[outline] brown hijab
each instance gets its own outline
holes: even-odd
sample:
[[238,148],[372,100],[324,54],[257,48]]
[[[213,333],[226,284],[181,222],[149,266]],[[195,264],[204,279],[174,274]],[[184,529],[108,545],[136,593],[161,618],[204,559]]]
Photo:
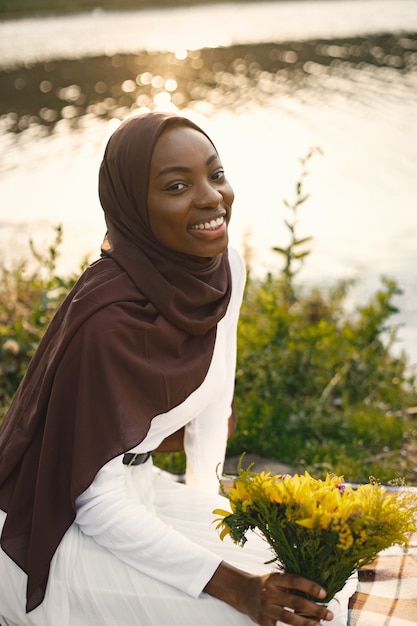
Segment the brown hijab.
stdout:
[[51,559],[64,534],[75,519],[75,499],[90,485],[99,469],[109,460],[140,443],[148,432],[152,418],[177,406],[201,385],[208,371],[214,347],[217,324],[225,314],[230,297],[231,283],[227,252],[215,258],[195,258],[167,249],[156,240],[150,229],[147,211],[147,192],[150,162],[156,140],[167,125],[184,124],[203,131],[187,120],[171,114],[149,113],[125,121],[109,140],[100,169],[99,192],[108,230],[101,258],[86,270],[53,319],[32,360],[0,430],[0,506],[7,514],[1,538],[1,547],[28,576],[26,610],[31,611],[44,599]]

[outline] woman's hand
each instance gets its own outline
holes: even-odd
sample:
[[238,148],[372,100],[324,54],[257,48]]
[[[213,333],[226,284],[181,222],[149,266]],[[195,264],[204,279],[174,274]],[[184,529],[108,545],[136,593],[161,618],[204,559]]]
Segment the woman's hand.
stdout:
[[[292,574],[272,573],[261,577],[256,577],[252,584],[254,588],[253,602],[248,614],[255,622],[264,626],[275,626],[277,621],[296,626],[313,626],[313,624],[320,624],[320,620],[330,620],[334,617],[327,608],[292,593],[292,589],[305,592],[319,600],[323,600],[327,593],[319,585],[305,578]],[[310,619],[296,613],[310,616]]]
[[[277,621],[295,626],[319,626],[321,620],[331,621],[333,614],[325,607],[290,592],[296,590],[308,593],[320,601],[325,597],[326,593],[319,585],[303,577],[293,574],[283,574],[275,572],[260,576],[254,576],[233,567],[223,561],[205,588],[206,592],[228,603],[241,612],[247,615],[257,624],[261,626],[276,626]],[[301,613],[311,617],[304,617]]]

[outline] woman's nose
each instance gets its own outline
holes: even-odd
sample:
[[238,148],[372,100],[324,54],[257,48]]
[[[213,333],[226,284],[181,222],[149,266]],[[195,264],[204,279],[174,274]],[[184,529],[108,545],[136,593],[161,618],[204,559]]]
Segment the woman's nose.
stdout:
[[195,196],[194,201],[195,206],[199,208],[212,208],[218,206],[222,199],[222,195],[219,189],[208,183],[196,188],[196,192]]

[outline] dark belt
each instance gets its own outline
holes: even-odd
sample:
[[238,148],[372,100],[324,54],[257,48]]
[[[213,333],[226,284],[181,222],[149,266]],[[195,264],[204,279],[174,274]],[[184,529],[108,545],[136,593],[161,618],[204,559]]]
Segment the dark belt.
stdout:
[[123,464],[130,466],[135,466],[143,464],[152,456],[152,452],[148,452],[146,453],[125,453],[123,457]]

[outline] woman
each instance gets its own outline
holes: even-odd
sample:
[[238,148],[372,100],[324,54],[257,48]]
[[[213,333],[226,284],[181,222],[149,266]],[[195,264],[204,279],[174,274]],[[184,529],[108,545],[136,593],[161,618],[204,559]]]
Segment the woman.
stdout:
[[[217,538],[211,513],[219,504],[216,467],[223,462],[230,421],[235,369],[237,320],[244,286],[244,266],[235,252],[228,249],[228,226],[234,197],[215,147],[204,132],[188,120],[170,114],[150,113],[125,121],[109,140],[100,171],[99,192],[108,228],[100,259],[86,270],[57,313],[43,339],[16,394],[0,433],[0,623],[4,626],[202,625],[221,624],[244,626],[254,622],[266,626],[277,622],[305,626],[333,618],[331,611],[293,594],[291,590],[307,591],[319,600],[325,593],[316,584],[301,577],[268,572],[263,563],[270,556],[256,539],[244,550]],[[153,470],[151,451],[175,448],[180,442],[187,454],[187,487],[164,479]],[[311,614],[312,620],[296,615],[293,610]]]

